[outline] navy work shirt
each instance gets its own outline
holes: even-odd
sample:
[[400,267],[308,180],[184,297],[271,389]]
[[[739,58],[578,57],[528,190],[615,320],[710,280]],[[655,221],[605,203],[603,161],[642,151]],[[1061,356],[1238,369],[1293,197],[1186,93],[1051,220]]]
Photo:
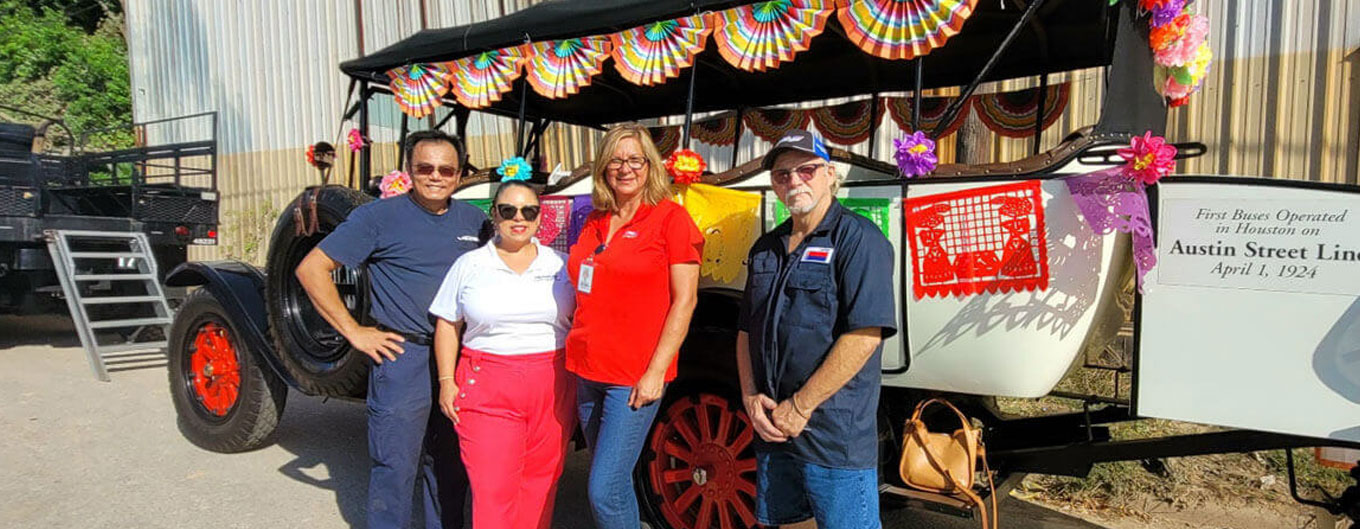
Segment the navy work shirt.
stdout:
[[[872,327],[882,327],[884,339],[896,334],[892,246],[875,224],[834,201],[818,226],[792,253],[785,252],[792,229],[792,218],[760,237],[749,253],[748,278],[743,300],[739,328],[749,334],[751,361],[756,388],[778,401],[786,400],[802,387],[828,356],[836,340],[847,331]],[[757,439],[757,450],[782,450],[805,462],[836,468],[862,469],[877,468],[877,408],[880,392],[881,344],[859,372],[813,412],[802,435],[785,443],[766,443]]]
[[335,230],[319,243],[318,247],[333,260],[354,269],[367,263],[372,295],[371,315],[379,323],[401,332],[417,334],[433,334],[433,326],[428,310],[447,272],[455,260],[466,252],[476,248],[490,235],[491,227],[487,215],[477,207],[458,200],[451,200],[447,211],[441,215],[432,213],[418,205],[408,194],[370,202],[357,208]]

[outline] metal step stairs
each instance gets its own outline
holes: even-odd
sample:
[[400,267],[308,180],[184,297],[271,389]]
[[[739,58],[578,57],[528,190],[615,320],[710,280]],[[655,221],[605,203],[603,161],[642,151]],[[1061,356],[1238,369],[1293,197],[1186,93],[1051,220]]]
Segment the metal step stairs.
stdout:
[[[160,282],[156,261],[146,235],[142,233],[65,230],[46,230],[45,237],[70,312],[95,377],[102,381],[110,381],[109,370],[164,365],[166,342],[173,315]],[[125,338],[113,340],[100,331],[121,331]],[[159,329],[159,335],[146,340],[152,329]],[[92,319],[92,313],[102,316]]]

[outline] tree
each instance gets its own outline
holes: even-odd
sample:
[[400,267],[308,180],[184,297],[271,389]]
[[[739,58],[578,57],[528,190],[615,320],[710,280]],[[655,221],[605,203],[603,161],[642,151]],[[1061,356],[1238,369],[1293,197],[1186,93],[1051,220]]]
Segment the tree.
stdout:
[[[124,39],[122,9],[117,3],[97,0],[0,0],[0,103],[34,113],[61,118],[76,133],[125,124],[131,121],[131,105],[126,43]],[[130,134],[114,134],[92,139],[92,148],[123,146],[130,141]]]

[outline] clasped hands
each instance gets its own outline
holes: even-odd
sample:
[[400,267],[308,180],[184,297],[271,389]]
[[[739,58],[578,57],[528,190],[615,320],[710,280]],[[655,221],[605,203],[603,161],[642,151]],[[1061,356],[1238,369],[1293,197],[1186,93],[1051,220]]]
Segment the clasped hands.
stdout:
[[764,394],[751,394],[743,396],[743,404],[754,428],[759,436],[767,442],[785,442],[800,435],[806,426],[811,412],[796,404],[796,395],[777,403],[770,397]]

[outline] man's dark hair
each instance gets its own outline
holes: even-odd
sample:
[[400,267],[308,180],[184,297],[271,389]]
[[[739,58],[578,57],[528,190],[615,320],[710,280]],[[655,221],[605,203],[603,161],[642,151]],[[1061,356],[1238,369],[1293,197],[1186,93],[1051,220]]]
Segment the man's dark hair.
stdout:
[[445,142],[454,147],[457,153],[459,169],[465,173],[467,169],[468,154],[462,140],[457,135],[451,135],[439,130],[425,130],[409,134],[403,146],[404,169],[410,174],[412,168],[414,150],[417,144],[428,141]]

